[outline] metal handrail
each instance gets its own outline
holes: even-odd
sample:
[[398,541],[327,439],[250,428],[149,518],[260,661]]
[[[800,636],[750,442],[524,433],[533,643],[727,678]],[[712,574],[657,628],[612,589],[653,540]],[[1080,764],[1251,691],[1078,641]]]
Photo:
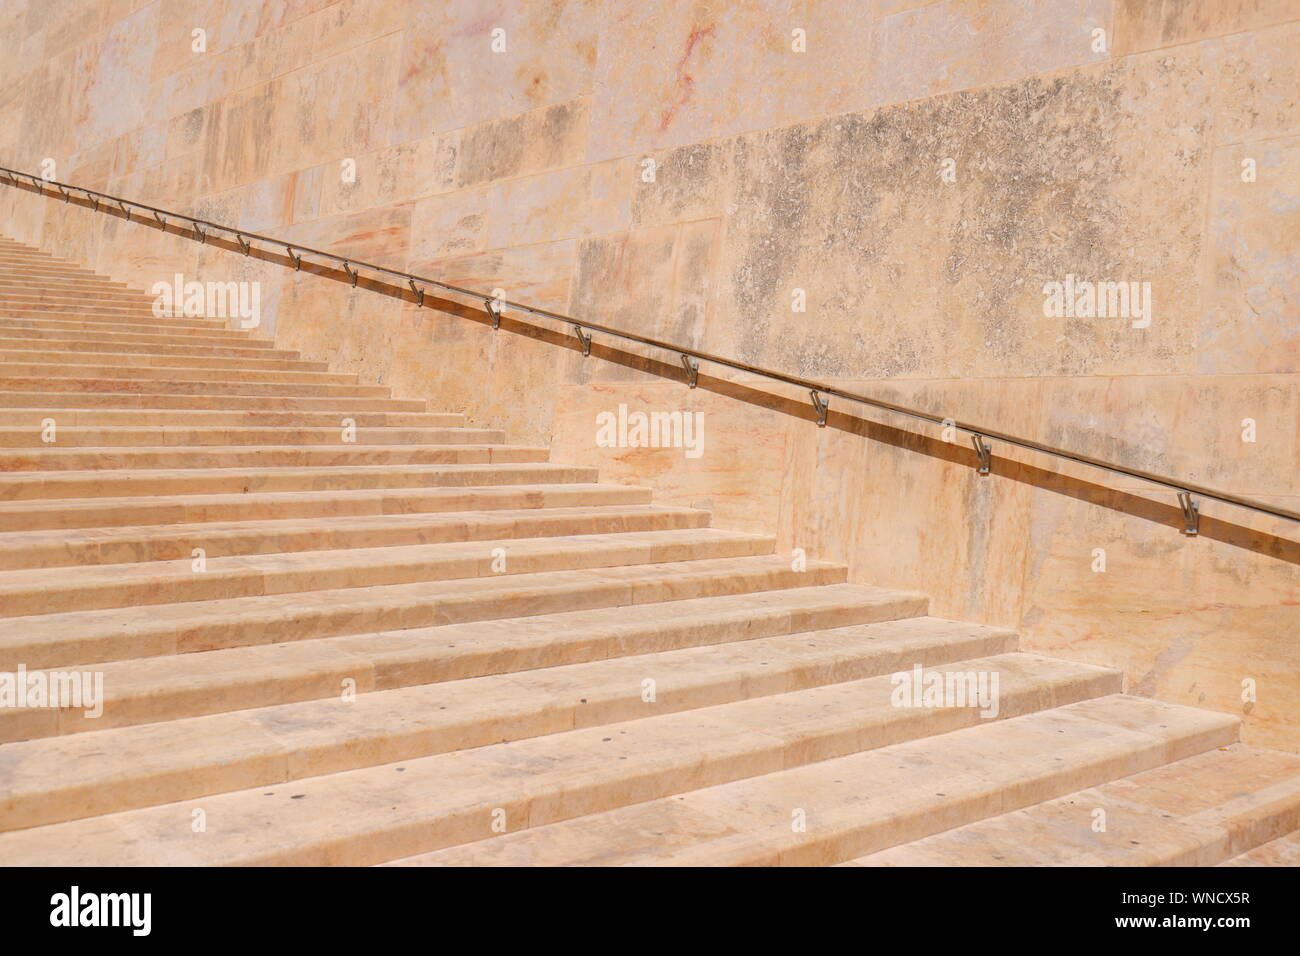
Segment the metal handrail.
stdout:
[[590,355],[592,331],[679,355],[689,387],[696,388],[700,361],[808,390],[819,427],[826,426],[830,396],[970,434],[981,475],[990,474],[992,448],[983,440],[988,439],[1154,484],[1176,492],[1185,520],[1184,534],[1195,535],[1199,528],[1199,509],[1193,495],[1300,523],[1300,514],[1282,507],[1114,463],[951,418],[945,418],[822,383],[610,327],[432,279],[216,223],[0,166],[0,172],[15,188],[20,178],[30,181],[44,197],[48,186],[57,190],[66,203],[72,199],[69,190],[85,195],[97,212],[101,203],[117,207],[130,221],[132,209],[150,213],[166,231],[169,218],[188,223],[198,241],[205,243],[211,231],[231,234],[245,255],[250,255],[253,242],[282,247],[296,270],[301,268],[303,254],[339,263],[355,288],[361,269],[398,279],[397,296],[423,308],[426,286],[481,301],[495,328],[499,328],[502,311],[508,309],[567,324],[574,329],[584,355]]

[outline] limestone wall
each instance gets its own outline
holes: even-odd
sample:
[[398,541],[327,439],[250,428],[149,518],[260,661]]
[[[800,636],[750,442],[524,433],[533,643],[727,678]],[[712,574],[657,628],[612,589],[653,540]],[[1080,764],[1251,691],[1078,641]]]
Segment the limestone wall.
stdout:
[[[1300,508],[1300,5],[1294,0],[820,0],[531,2],[363,0],[8,0],[0,14],[0,164],[38,172],[52,158],[59,179],[430,275],[762,365],[854,385],[885,398],[1135,466]],[[976,476],[967,444],[882,414],[816,428],[805,396],[751,382],[686,387],[637,370],[598,343],[594,357],[175,239],[5,188],[0,191],[0,230],[146,287],[177,272],[262,281],[265,322],[282,344],[530,440],[552,441],[556,458],[600,464],[609,479],[653,483],[663,501],[711,505],[721,526],[778,530],[783,547],[849,562],[855,579],[928,590],[937,614],[1018,626],[1028,648],[1125,669],[1130,691],[1245,714],[1249,740],[1300,749],[1300,581],[1296,526],[1205,503],[1205,533],[1184,538],[1171,496],[1096,473],[998,447],[992,477]],[[629,410],[704,411],[704,451],[597,447],[597,414]],[[1045,315],[1044,285],[1068,280],[1151,283],[1149,316]],[[1254,680],[1258,701],[1242,703],[1242,681]]]

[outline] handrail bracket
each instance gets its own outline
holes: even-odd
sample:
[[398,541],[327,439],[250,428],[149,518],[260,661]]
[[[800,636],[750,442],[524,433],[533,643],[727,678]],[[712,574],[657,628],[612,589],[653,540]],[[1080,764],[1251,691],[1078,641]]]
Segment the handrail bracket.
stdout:
[[826,427],[829,405],[829,399],[824,398],[815,390],[810,390],[810,396],[817,418],[817,425],[820,427]]
[[592,341],[592,335],[584,332],[583,327],[574,323],[573,327],[576,335],[581,345],[583,357],[590,356]]
[[989,475],[991,466],[991,446],[983,441],[983,436],[977,433],[971,436],[971,440],[978,459],[978,474],[983,475]]
[[1197,502],[1193,500],[1189,492],[1183,491],[1178,493],[1178,500],[1182,510],[1184,519],[1184,534],[1188,536],[1196,536],[1199,532],[1199,507]]
[[686,371],[688,387],[692,389],[696,388],[698,384],[698,379],[699,363],[686,354],[680,356],[683,367]]

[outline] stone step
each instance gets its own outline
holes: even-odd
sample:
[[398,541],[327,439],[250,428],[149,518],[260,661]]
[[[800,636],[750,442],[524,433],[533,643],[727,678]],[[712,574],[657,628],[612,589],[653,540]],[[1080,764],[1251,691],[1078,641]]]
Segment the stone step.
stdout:
[[98,278],[90,279],[78,276],[60,275],[35,275],[23,269],[15,270],[11,269],[0,273],[0,288],[17,291],[37,293],[47,290],[55,290],[83,296],[97,294],[101,292],[122,294],[143,295],[140,291],[121,283]]
[[94,323],[67,322],[49,319],[31,320],[8,317],[0,319],[0,339],[11,339],[75,341],[76,348],[86,348],[89,343],[110,343],[127,344],[137,348],[142,345],[177,345],[253,349],[274,349],[274,343],[270,340],[247,337],[248,333],[240,331],[207,331],[182,330],[175,334],[167,334],[154,328],[147,327],[140,331],[130,331],[123,328]]
[[264,357],[265,352],[245,357],[155,354],[134,352],[57,351],[5,348],[0,345],[0,362],[10,365],[64,365],[80,369],[90,366],[123,366],[133,368],[172,368],[235,369],[251,371],[278,370],[321,372],[328,368],[326,363],[293,359]]
[[710,513],[699,509],[650,505],[632,505],[461,512],[450,514],[404,514],[134,526],[80,530],[0,532],[0,570],[189,559],[198,541],[210,556],[283,553],[358,547],[385,547],[413,544],[707,527]]
[[928,603],[923,595],[857,585],[837,584],[658,602],[641,608],[633,621],[621,606],[347,636],[95,664],[94,671],[104,675],[103,713],[92,718],[79,708],[17,707],[0,710],[0,740],[20,740],[107,729],[337,696],[350,680],[361,693],[690,648],[705,648],[725,659],[734,643],[801,632],[805,648],[869,641],[873,672],[847,667],[845,680],[920,664],[926,666],[1016,650],[1014,632],[923,617]]
[[[503,444],[506,437],[503,430],[460,427],[419,428],[386,426],[360,426],[353,420],[352,440],[344,441],[344,418],[336,419],[329,428],[283,428],[230,426],[207,428],[186,427],[182,425],[77,427],[67,422],[56,412],[47,411],[35,423],[26,427],[0,427],[0,449],[36,449],[49,454],[75,453],[71,449],[88,449],[87,453],[108,455],[112,461],[125,454],[160,451],[164,448],[191,451],[197,457],[211,456],[213,446],[242,446],[271,445],[287,446],[320,445],[339,446],[340,450],[356,450],[363,446],[421,445],[468,445]],[[45,421],[56,422],[55,442],[44,442]],[[28,460],[37,461],[39,457],[27,451]]]
[[36,247],[17,244],[18,245],[0,247],[0,254],[15,263],[41,265],[57,268],[73,269],[92,277],[109,281],[106,276],[87,268],[84,264],[62,257],[53,255]]
[[1300,830],[1264,844],[1254,849],[1223,862],[1218,866],[1233,867],[1293,867],[1300,866]]
[[343,418],[352,418],[359,429],[450,428],[466,427],[464,414],[440,412],[385,412],[237,411],[194,409],[112,408],[48,408],[11,408],[5,411],[4,420],[11,427],[40,428],[46,418],[55,418],[61,428],[126,429],[137,427],[179,427],[195,435],[196,440],[209,430],[234,427],[249,431],[272,429],[299,430],[329,429],[337,433]]
[[65,262],[83,267],[80,263],[76,263],[51,253],[40,247],[31,245],[9,237],[0,236],[0,243],[4,248],[21,254],[38,256],[49,260]]
[[[192,801],[183,801],[0,834],[0,859],[16,865],[30,860],[40,847],[47,863],[91,865],[112,858],[119,864],[374,864],[414,850],[425,852],[490,837],[495,819],[509,827],[534,826],[792,767],[812,770],[851,753],[857,760],[899,741],[921,742],[949,727],[967,727],[982,720],[974,708],[928,710],[891,707],[891,677],[874,677],[483,746],[331,773],[328,755],[322,755],[320,771],[303,760],[295,776],[284,759],[281,781],[202,798],[208,821],[221,821],[198,840],[178,820],[191,819]],[[1023,655],[1005,655],[973,662],[1004,675],[1000,719],[970,729],[986,731],[1015,719],[1013,715],[1093,697],[1119,678],[1103,669]]]
[[357,384],[358,374],[285,369],[270,369],[205,366],[200,364],[155,367],[145,364],[128,366],[111,363],[81,364],[48,359],[42,362],[12,362],[0,357],[0,380],[22,378],[51,381],[53,387],[61,387],[64,379],[89,380],[116,379],[140,382],[154,380],[232,383],[336,384],[351,385]]
[[86,268],[83,264],[53,254],[43,249],[5,237],[0,237],[0,246],[6,253],[22,257],[37,258],[49,262],[75,266],[79,268]]
[[38,249],[5,247],[0,249],[0,263],[11,264],[37,265],[54,269],[73,271],[82,275],[98,278],[99,274],[86,268],[82,264],[50,255]]
[[546,463],[550,450],[543,446],[449,442],[422,444],[382,443],[365,445],[336,442],[332,445],[221,445],[142,448],[104,446],[79,449],[13,449],[0,446],[0,472],[22,473],[85,470],[205,469],[364,466],[513,463]]
[[[164,343],[142,343],[110,341],[90,341],[77,338],[35,337],[24,338],[7,336],[0,330],[0,348],[17,351],[34,351],[56,358],[65,353],[92,355],[102,361],[108,361],[107,356],[120,354],[131,355],[213,358],[245,358],[257,360],[300,360],[300,353],[295,350],[282,350],[262,346],[234,347]],[[20,335],[28,335],[24,330]]]
[[524,482],[496,486],[339,490],[214,494],[182,494],[167,496],[0,501],[0,527],[16,532],[44,530],[260,520],[379,515],[450,513],[483,510],[646,504],[652,499],[649,488],[575,481],[562,483]]
[[26,391],[0,390],[0,408],[43,408],[184,409],[234,411],[242,409],[253,411],[323,411],[339,420],[364,411],[387,412],[424,412],[426,404],[423,400],[382,398],[277,396],[260,396],[107,392],[51,392],[36,389]]
[[[437,830],[421,815],[425,834],[404,831],[401,843],[375,834],[372,848],[329,856],[330,861],[371,863],[406,845],[441,842],[452,848],[403,858],[402,865],[825,865],[842,861],[1179,760],[1236,741],[1238,721],[1232,716],[1115,694],[843,756],[792,769],[778,762],[753,771],[762,775],[727,783],[700,777],[678,785],[675,796],[643,792],[645,802],[595,815],[576,798],[547,801],[539,814],[530,777],[521,784],[494,781],[501,791],[492,807],[503,807],[511,833],[493,835],[488,817],[475,805]],[[299,793],[313,814],[340,808],[337,796],[345,774],[275,788],[264,810],[277,812],[278,839],[257,841],[266,859],[307,859],[297,848],[308,821],[275,805]],[[409,761],[403,774],[390,773],[389,805],[406,811],[388,818],[406,822],[419,812],[405,809],[412,797],[423,797],[426,778],[409,774],[422,768]],[[354,829],[375,818],[371,796],[352,791],[355,801],[346,812]],[[428,810],[447,818],[462,801],[443,791],[441,798],[428,797]],[[150,829],[149,842],[166,838]],[[380,775],[379,769],[351,773]]]
[[123,305],[152,311],[155,301],[153,297],[134,292],[98,290],[89,296],[80,285],[60,287],[54,286],[36,289],[17,288],[0,283],[0,302],[21,305],[77,304],[92,303],[102,306],[112,306]]
[[1300,756],[1236,744],[1187,758],[1155,769],[849,861],[843,865],[873,866],[1211,866],[1300,828]]
[[595,468],[547,463],[505,463],[454,465],[402,465],[245,468],[205,468],[99,471],[25,472],[0,473],[0,502],[29,501],[49,499],[137,496],[215,495],[302,491],[333,491],[386,488],[457,487],[510,484],[594,483],[597,473]]
[[73,283],[88,289],[104,288],[127,289],[125,285],[76,268],[69,268],[32,261],[0,260],[0,280],[6,280],[44,285],[59,281]]
[[[798,723],[809,749],[832,744],[835,732],[860,734],[862,749],[981,719],[971,710],[905,714],[888,707],[889,677],[879,677],[878,662],[865,628],[850,628],[833,639],[811,634],[758,639],[718,648],[693,648],[502,675],[298,703],[13,744],[6,748],[10,787],[0,802],[0,830],[15,830],[199,797],[595,727],[621,731],[625,722],[766,698],[781,704],[787,723]],[[1001,718],[1109,692],[1119,680],[1114,672],[1023,654],[1007,654],[973,661],[945,663],[926,670],[941,677],[968,665],[999,672]],[[833,715],[827,711],[857,693],[865,704],[861,711]],[[646,680],[655,684],[648,701]]]
[[232,647],[543,614],[589,608],[648,604],[665,600],[842,583],[846,576],[844,566],[812,561],[796,572],[786,556],[758,556],[510,575],[204,601],[130,608],[113,608],[0,619],[0,671],[14,672],[20,663],[31,669],[188,653]]
[[218,343],[240,343],[251,333],[247,330],[228,328],[219,323],[189,319],[155,318],[151,316],[105,315],[86,312],[63,312],[4,309],[0,311],[0,331],[9,332],[16,329],[61,330],[78,337],[82,332],[93,333],[152,334],[166,337],[173,341],[192,342],[210,341]]
[[223,317],[192,316],[156,313],[151,306],[124,302],[105,302],[97,296],[80,301],[69,299],[51,301],[25,297],[0,295],[0,315],[24,318],[40,318],[47,317],[87,322],[94,321],[109,324],[147,325],[174,328],[223,330],[236,320]]
[[[58,378],[39,376],[0,375],[0,391],[40,391],[50,395],[86,392],[101,394],[119,392],[140,394],[285,397],[386,398],[391,396],[389,387],[351,384],[318,384],[303,382],[251,382],[239,379],[236,373],[211,372],[207,380],[202,377],[190,380],[175,377],[151,378],[126,378],[110,377]],[[216,375],[225,378],[213,380]]]
[[[117,282],[109,277],[86,269],[74,263],[49,259],[39,260],[32,257],[19,255],[21,262],[8,262],[7,266],[17,266],[18,268],[6,268],[5,271],[11,273],[21,273],[27,268],[46,268],[65,269],[70,268],[80,271],[75,280],[78,284],[87,283],[107,283],[128,288],[134,294],[142,296],[146,295],[146,291],[139,287],[129,287],[122,283]],[[0,255],[6,255],[6,251],[0,248]]]
[[[47,286],[41,289],[24,289],[0,285],[0,301],[42,305],[69,304],[84,308],[112,308],[125,307],[153,314],[155,309],[164,310],[167,304],[155,296],[132,291],[116,291],[100,290],[87,294],[82,283],[60,286]],[[178,312],[166,309],[173,314],[184,314],[183,309]]]
[[6,264],[29,265],[39,265],[46,268],[67,269],[98,278],[99,274],[79,263],[57,256],[50,255],[46,252],[33,247],[22,247],[6,246],[0,249],[0,261]]
[[192,543],[205,552],[205,570],[195,571],[191,556],[179,560],[65,567],[52,576],[44,568],[0,572],[0,620],[17,629],[36,622],[26,617],[101,609],[118,609],[330,590],[367,589],[383,586],[609,567],[771,555],[775,542],[773,537],[707,528],[564,536],[321,550],[289,553],[222,556],[207,553],[202,537]]

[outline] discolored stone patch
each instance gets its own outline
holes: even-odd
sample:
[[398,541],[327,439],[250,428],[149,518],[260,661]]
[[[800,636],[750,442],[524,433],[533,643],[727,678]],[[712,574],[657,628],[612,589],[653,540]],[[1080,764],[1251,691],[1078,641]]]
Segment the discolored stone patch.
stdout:
[[[1185,316],[1198,310],[1202,180],[1211,105],[1211,78],[1196,51],[1179,56],[1153,56],[988,90],[973,91],[741,137],[736,142],[720,305],[736,319],[728,345],[743,359],[812,374],[858,376],[997,374],[1012,367],[1022,374],[1096,374],[1114,371],[1169,372],[1187,368],[1193,339]],[[1043,285],[1068,275],[1095,281],[1150,281],[1156,318],[1143,330],[1121,319],[1045,317]],[[793,289],[806,290],[807,313],[792,310]],[[955,180],[942,179],[949,159]]]

